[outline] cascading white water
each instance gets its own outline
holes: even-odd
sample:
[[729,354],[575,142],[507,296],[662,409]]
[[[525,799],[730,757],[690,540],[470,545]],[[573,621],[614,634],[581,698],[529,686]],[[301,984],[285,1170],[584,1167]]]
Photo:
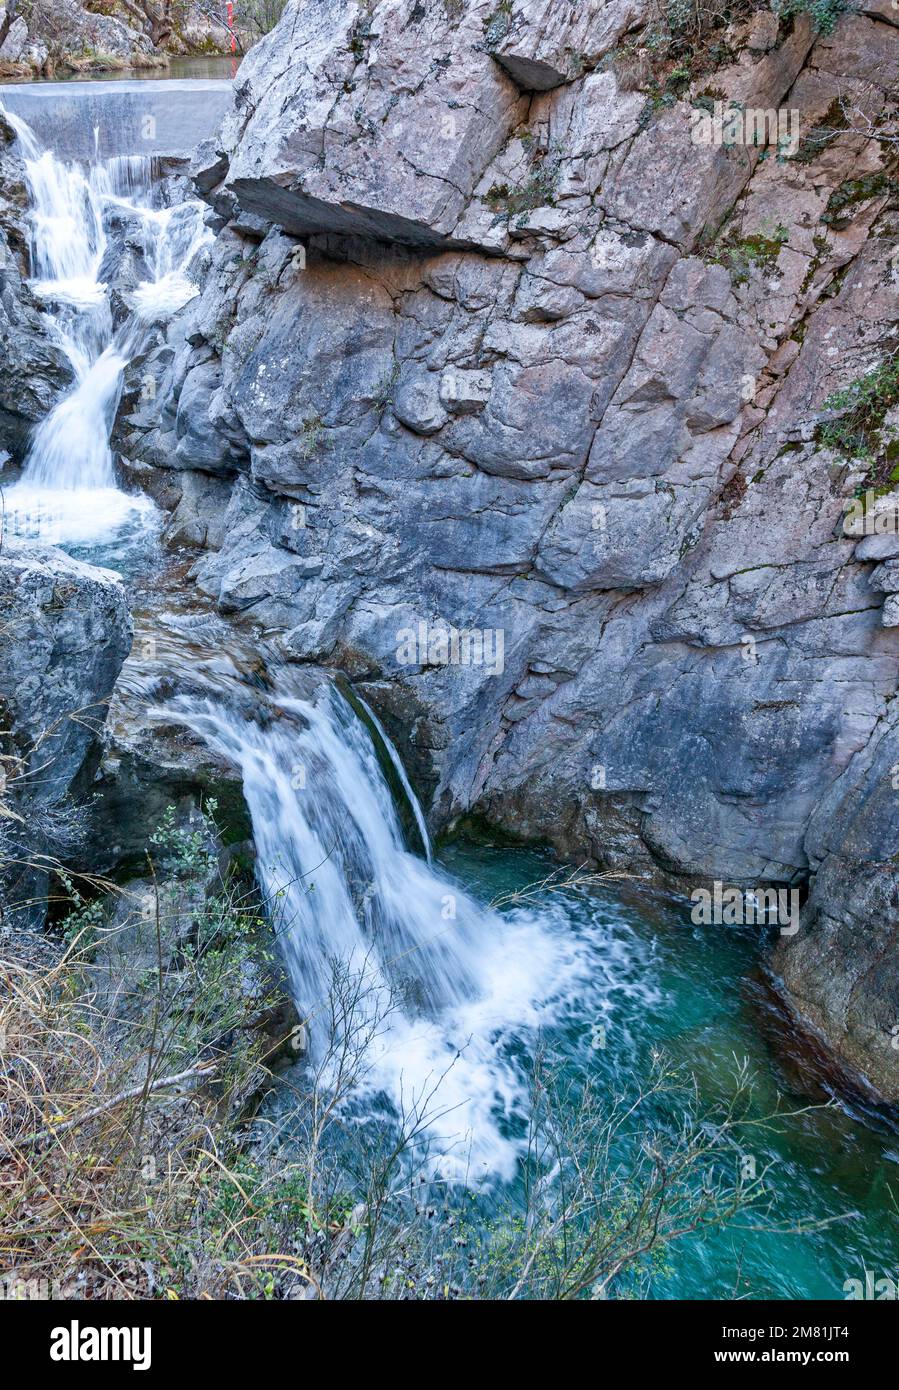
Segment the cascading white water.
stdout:
[[[603,978],[585,941],[573,937],[565,912],[518,910],[505,915],[483,907],[441,871],[408,851],[370,733],[334,687],[318,704],[283,697],[262,708],[261,721],[243,717],[228,700],[180,696],[162,707],[161,718],[180,718],[241,771],[257,852],[257,874],[279,935],[298,1005],[309,1023],[311,1056],[317,1063],[327,1046],[334,961],[365,976],[367,1007],[378,1009],[387,998],[400,1002],[372,1042],[367,1085],[373,1114],[384,1095],[399,1113],[434,1092],[434,1123],[426,1127],[434,1165],[443,1174],[464,1172],[469,1179],[513,1176],[521,1142],[512,1137],[516,1116],[521,1133],[527,1088],[519,1045],[578,1002],[602,1010]],[[607,951],[614,990],[638,988],[629,941],[625,963]],[[401,767],[398,755],[383,734],[389,758]],[[418,807],[404,773],[406,792]]]
[[[171,314],[198,292],[188,275],[191,263],[211,235],[203,224],[203,205],[195,199],[167,209],[155,206],[153,161],[143,156],[119,157],[85,168],[58,160],[50,151],[42,150],[24,121],[7,115],[19,138],[30,196],[31,289],[42,302],[55,335],[73,368],[74,386],[35,431],[20,482],[6,494],[8,522],[18,534],[75,546],[101,545],[129,526],[138,529],[154,523],[156,512],[149,498],[124,493],[117,484],[109,441],[127,361],[141,349],[146,323]],[[123,296],[133,312],[115,332],[107,285],[100,277],[110,243],[108,227],[111,216],[130,220],[129,239],[140,242],[150,276]]]
[[380,736],[412,811],[428,864],[432,863],[432,847],[424,816],[419,802],[413,790],[400,757],[377,716],[365,700],[357,692],[356,697]]
[[161,209],[147,209],[144,222],[151,235],[151,245],[147,248],[153,274],[151,278],[141,283],[132,291],[131,301],[139,319],[145,322],[167,317],[181,308],[197,293],[197,287],[189,277],[189,268],[203,246],[210,243],[212,238],[202,219],[203,205],[193,201]]
[[420,860],[405,850],[397,815],[370,738],[363,725],[335,693],[324,710],[302,701],[281,699],[278,709],[290,717],[265,727],[236,718],[214,702],[184,708],[186,721],[241,768],[266,897],[283,935],[295,988],[310,1016],[312,1037],[316,1038],[316,1006],[328,998],[330,958],[337,956],[351,968],[367,967],[400,986],[411,977],[420,1003],[430,1011],[471,998],[476,990],[470,969],[479,912],[466,896],[454,891]]

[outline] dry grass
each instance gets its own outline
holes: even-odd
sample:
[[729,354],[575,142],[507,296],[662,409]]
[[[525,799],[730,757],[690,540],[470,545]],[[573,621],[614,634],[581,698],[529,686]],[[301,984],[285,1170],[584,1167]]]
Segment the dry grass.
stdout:
[[129,71],[147,69],[166,69],[169,65],[168,55],[157,53],[146,53],[136,50],[127,57],[100,52],[78,55],[71,53],[64,53],[57,60],[56,65],[57,69],[86,74],[109,71]]
[[[44,934],[6,932],[0,944],[0,1277],[43,1288],[62,1298],[233,1297],[264,1288],[270,1268],[294,1270],[297,1257],[277,1248],[268,1209],[291,1175],[285,1167],[251,1163],[240,1156],[243,1123],[270,1078],[266,1059],[278,1045],[269,1025],[279,1002],[276,990],[256,988],[248,999],[245,978],[259,952],[243,932],[259,924],[236,888],[193,912],[187,940],[182,908],[166,914],[166,891],[157,887],[155,920],[147,923],[145,902],[111,902],[112,928],[98,932],[87,908],[83,928],[76,916],[71,942]],[[104,960],[118,969],[110,938],[118,935],[145,961],[135,930],[155,938],[161,966],[114,982],[104,980]]]

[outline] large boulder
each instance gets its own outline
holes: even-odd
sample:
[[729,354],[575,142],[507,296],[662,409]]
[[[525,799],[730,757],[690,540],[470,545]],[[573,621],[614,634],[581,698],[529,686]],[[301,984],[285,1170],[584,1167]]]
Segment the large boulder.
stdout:
[[390,0],[368,9],[351,0],[326,0],[311,7],[291,0],[279,25],[249,53],[237,76],[235,110],[196,167],[201,188],[218,178],[222,191],[246,209],[295,232],[330,231],[368,235],[419,245],[451,244],[458,222],[483,173],[527,108],[514,82],[483,52],[492,0],[469,0],[463,5],[409,5],[406,0]]
[[[22,57],[27,47],[29,39],[28,26],[24,18],[20,16],[12,20],[0,45],[0,62],[17,63]],[[6,17],[5,9],[0,15],[0,31],[2,31],[3,24]]]
[[136,31],[115,15],[89,11],[71,0],[40,0],[40,4],[29,6],[25,17],[20,16],[13,20],[0,53],[0,57],[9,61],[29,61],[39,68],[48,57],[55,62],[69,58],[80,64],[85,63],[88,54],[117,59],[122,64],[139,66],[153,55],[154,47],[149,35]]
[[131,642],[131,622],[123,586],[117,574],[82,563],[53,548],[14,545],[6,540],[0,553],[0,711],[5,815],[0,823],[4,922],[43,919],[42,895],[49,869],[77,844],[83,829],[82,817],[100,755],[100,740],[110,696]]

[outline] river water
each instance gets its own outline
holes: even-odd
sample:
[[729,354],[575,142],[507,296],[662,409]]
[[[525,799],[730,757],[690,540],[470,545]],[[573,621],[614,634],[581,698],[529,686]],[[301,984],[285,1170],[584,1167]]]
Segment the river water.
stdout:
[[[133,69],[111,68],[105,71],[91,72],[86,79],[94,82],[114,81],[119,82],[125,80],[132,82],[168,80],[232,80],[238,73],[241,56],[213,55],[175,57],[170,58],[168,66],[163,69],[154,67]],[[74,71],[68,72],[62,71],[50,79],[29,76],[18,79],[8,79],[13,85],[17,82],[38,82],[54,85],[61,82],[86,80],[85,73]]]
[[[366,976],[365,1008],[390,1022],[374,1029],[367,1082],[355,1099],[354,1122],[362,1124],[437,1086],[439,1120],[428,1128],[432,1172],[472,1186],[487,1211],[515,1193],[527,1140],[529,1075],[538,1048],[554,1059],[577,1098],[588,1084],[601,1096],[630,1095],[646,1084],[658,1048],[696,1078],[698,1115],[728,1099],[741,1063],[756,1078],[751,1113],[788,1112],[776,1125],[757,1132],[751,1151],[735,1148],[731,1161],[763,1174],[767,1203],[764,1220],[739,1218],[722,1231],[684,1237],[651,1279],[653,1297],[841,1298],[846,1280],[897,1273],[899,1138],[890,1116],[829,1099],[797,1041],[781,1027],[765,978],[759,941],[750,930],[694,927],[685,904],[626,884],[548,884],[522,897],[517,892],[552,875],[553,865],[536,853],[455,843],[432,850],[423,815],[397,753],[370,712],[329,683],[303,693],[274,668],[264,691],[218,657],[215,678],[204,688],[195,648],[184,655],[185,689],[178,690],[178,623],[167,628],[169,692],[158,714],[183,721],[240,771],[252,821],[260,884],[276,927],[299,1007],[308,1018],[313,1065],[326,1049],[325,1006],[334,959]],[[121,159],[85,170],[61,165],[19,128],[31,193],[33,286],[75,374],[75,387],[36,430],[21,482],[6,495],[14,513],[53,517],[56,534],[33,533],[102,564],[119,565],[130,543],[153,548],[160,518],[149,500],[119,487],[109,440],[125,364],[141,348],[147,324],[178,310],[195,292],[206,234],[199,204],[161,205],[150,164]],[[102,269],[112,213],[128,216],[142,242],[148,274],[130,293],[127,314],[116,329]]]

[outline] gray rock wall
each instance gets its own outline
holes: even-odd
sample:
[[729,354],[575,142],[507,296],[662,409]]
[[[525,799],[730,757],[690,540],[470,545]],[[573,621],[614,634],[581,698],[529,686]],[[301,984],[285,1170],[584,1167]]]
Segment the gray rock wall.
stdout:
[[[829,912],[843,933],[847,907],[827,897],[828,854],[859,865],[859,849],[811,838],[816,815],[868,768],[895,691],[899,657],[891,571],[842,527],[847,506],[869,479],[870,459],[823,444],[829,394],[891,359],[897,345],[896,188],[890,170],[899,57],[896,11],[871,3],[816,40],[807,18],[780,24],[765,10],[727,32],[721,67],[664,99],[623,79],[622,34],[640,31],[641,10],[621,0],[594,16],[583,6],[389,0],[369,8],[329,0],[293,6],[240,68],[233,111],[195,163],[196,178],[220,229],[206,291],[139,371],[157,376],[162,421],[137,408],[119,424],[122,451],[147,465],[201,472],[231,489],[223,527],[195,567],[196,582],[227,612],[252,612],[296,659],[337,662],[365,687],[409,761],[439,826],[476,811],[508,829],[619,869],[705,882],[804,884],[822,867],[800,937],[781,948],[794,961],[818,959]],[[692,142],[696,107],[713,101],[798,113],[800,145],[790,152]],[[502,635],[502,659],[435,665],[403,635],[422,624]],[[859,1049],[886,1090],[899,1077],[899,1051],[873,1047],[853,1023]],[[810,982],[801,1004],[845,1053],[845,1041]],[[876,930],[854,934],[851,952],[860,966],[881,948]]]

